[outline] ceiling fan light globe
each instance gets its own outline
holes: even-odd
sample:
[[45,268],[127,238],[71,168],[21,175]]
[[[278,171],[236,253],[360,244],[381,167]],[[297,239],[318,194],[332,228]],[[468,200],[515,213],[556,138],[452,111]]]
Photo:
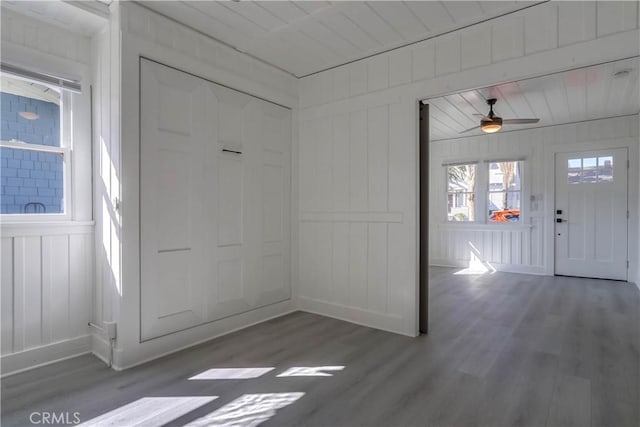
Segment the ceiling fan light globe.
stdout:
[[485,133],[494,133],[500,130],[502,126],[501,125],[493,124],[488,124],[483,126],[482,125],[481,130]]
[[481,120],[481,130],[485,133],[494,133],[498,131],[502,128],[502,118],[498,117],[491,118],[487,117]]

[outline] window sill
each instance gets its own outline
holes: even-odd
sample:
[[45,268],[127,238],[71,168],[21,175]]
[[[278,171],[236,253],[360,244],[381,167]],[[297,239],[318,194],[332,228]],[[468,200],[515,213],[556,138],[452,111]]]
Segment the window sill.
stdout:
[[463,222],[445,222],[443,223],[437,224],[438,227],[444,229],[454,229],[477,230],[486,230],[490,231],[509,230],[511,231],[516,230],[530,230],[535,226],[531,224],[510,223],[506,223],[490,224],[485,223]]
[[0,234],[4,237],[33,236],[50,235],[89,234],[94,232],[95,221],[90,221],[53,220],[34,221],[7,221],[0,218]]

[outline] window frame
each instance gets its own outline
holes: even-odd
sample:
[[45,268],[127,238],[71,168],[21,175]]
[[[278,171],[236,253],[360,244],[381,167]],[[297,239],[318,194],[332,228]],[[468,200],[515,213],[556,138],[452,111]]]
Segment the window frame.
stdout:
[[23,143],[0,140],[0,147],[20,150],[41,152],[58,153],[63,156],[62,168],[63,178],[63,182],[62,213],[16,213],[12,214],[0,213],[0,222],[4,224],[11,223],[16,223],[55,222],[68,221],[72,219],[73,202],[72,191],[72,159],[73,151],[71,133],[72,135],[72,93],[60,87],[55,87],[27,77],[6,73],[10,78],[14,78],[36,83],[47,86],[60,91],[60,147],[37,144]]

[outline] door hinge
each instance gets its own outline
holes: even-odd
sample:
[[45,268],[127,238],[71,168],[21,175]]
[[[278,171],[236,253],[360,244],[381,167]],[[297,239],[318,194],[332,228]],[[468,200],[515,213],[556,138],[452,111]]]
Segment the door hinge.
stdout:
[[627,269],[629,269],[630,265],[630,263],[628,259],[626,265],[627,263]]
[[627,169],[630,169],[630,161],[628,158],[627,163]]
[[627,219],[629,219],[630,215],[629,211],[627,211],[626,214]]

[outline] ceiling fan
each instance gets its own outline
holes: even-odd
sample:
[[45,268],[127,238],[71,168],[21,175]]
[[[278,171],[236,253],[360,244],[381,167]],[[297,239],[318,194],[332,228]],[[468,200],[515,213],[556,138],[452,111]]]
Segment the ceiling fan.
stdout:
[[490,110],[487,116],[483,116],[480,121],[480,125],[465,130],[459,133],[465,133],[479,128],[486,133],[494,133],[500,130],[503,124],[528,124],[537,123],[541,120],[538,118],[526,118],[504,119],[496,115],[493,110],[493,106],[497,101],[496,97],[495,98],[487,99],[487,103],[490,107]]

